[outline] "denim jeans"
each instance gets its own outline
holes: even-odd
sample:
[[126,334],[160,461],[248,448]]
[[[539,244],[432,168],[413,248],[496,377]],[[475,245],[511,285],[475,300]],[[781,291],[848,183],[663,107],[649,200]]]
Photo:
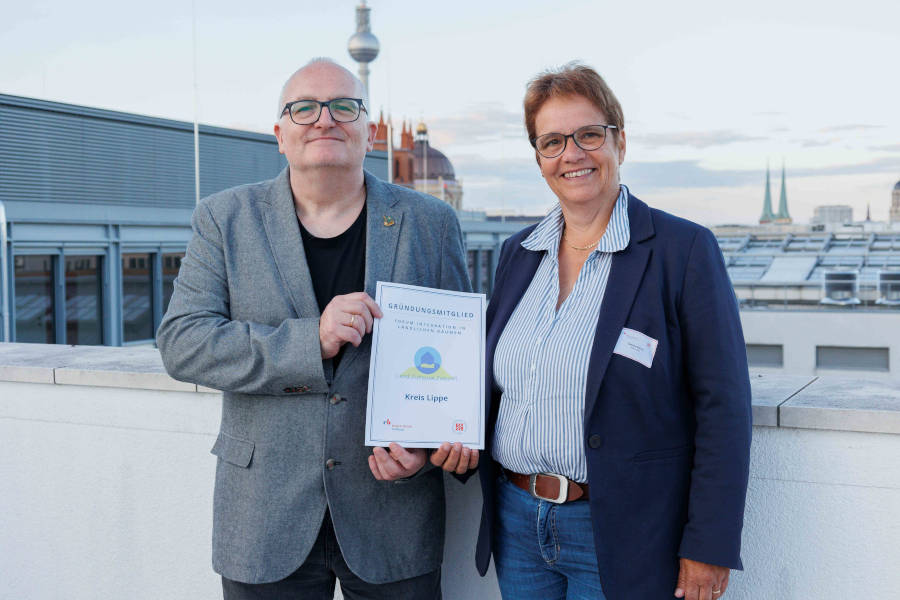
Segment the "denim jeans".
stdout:
[[502,473],[497,482],[496,515],[492,549],[502,597],[509,600],[605,600],[599,577],[588,502],[583,500],[559,505],[539,499],[510,483]]

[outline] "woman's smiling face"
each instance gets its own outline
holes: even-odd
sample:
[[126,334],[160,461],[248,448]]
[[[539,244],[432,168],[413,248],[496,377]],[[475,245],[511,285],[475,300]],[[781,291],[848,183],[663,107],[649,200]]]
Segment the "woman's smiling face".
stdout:
[[[623,131],[609,130],[603,145],[598,150],[586,151],[577,146],[572,138],[568,138],[564,152],[555,158],[538,157],[542,175],[561,203],[571,206],[615,201],[619,192],[619,166],[625,158],[625,136]],[[570,134],[579,128],[587,125],[610,124],[605,114],[584,96],[561,96],[549,98],[541,107],[535,115],[535,137],[550,133]]]

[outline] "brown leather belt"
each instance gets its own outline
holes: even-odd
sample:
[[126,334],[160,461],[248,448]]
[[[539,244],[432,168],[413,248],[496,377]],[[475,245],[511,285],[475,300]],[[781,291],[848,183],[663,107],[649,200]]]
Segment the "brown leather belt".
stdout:
[[528,492],[536,498],[559,504],[567,502],[589,499],[589,489],[587,484],[575,482],[561,475],[549,473],[544,473],[527,475],[514,472],[504,468],[507,479],[518,487]]

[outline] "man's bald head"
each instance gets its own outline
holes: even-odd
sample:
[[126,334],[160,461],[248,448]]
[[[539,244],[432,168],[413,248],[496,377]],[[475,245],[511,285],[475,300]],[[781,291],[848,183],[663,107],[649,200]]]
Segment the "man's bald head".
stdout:
[[[288,102],[299,98],[288,98],[293,83],[311,71],[320,70],[330,70],[345,75],[348,80],[352,82],[356,96],[354,97],[362,98],[364,105],[368,108],[369,104],[366,92],[365,87],[359,78],[349,70],[327,57],[321,57],[313,59],[293,73],[286,81],[282,87],[279,99],[277,118],[280,118],[285,105]],[[368,113],[366,113],[366,119],[368,119]]]

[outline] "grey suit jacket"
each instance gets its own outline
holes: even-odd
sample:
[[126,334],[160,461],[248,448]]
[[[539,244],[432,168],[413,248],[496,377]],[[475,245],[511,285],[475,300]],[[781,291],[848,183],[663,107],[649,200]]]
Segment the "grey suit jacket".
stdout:
[[[226,190],[208,197],[197,206],[192,219],[193,235],[175,283],[172,299],[156,336],[166,370],[173,378],[224,390],[221,430],[212,450],[218,458],[214,495],[213,568],[229,579],[251,583],[272,582],[286,577],[303,563],[316,539],[327,505],[345,561],[354,573],[373,584],[394,581],[428,573],[441,565],[444,530],[444,503],[441,471],[428,469],[403,482],[375,481],[366,462],[372,450],[364,446],[364,425],[371,337],[367,335],[359,348],[348,346],[336,372],[320,357],[319,312],[304,253],[286,169],[273,180]],[[384,182],[366,172],[367,214],[365,289],[374,298],[375,284],[380,280],[466,291],[470,289],[460,228],[453,209],[434,198]]]

